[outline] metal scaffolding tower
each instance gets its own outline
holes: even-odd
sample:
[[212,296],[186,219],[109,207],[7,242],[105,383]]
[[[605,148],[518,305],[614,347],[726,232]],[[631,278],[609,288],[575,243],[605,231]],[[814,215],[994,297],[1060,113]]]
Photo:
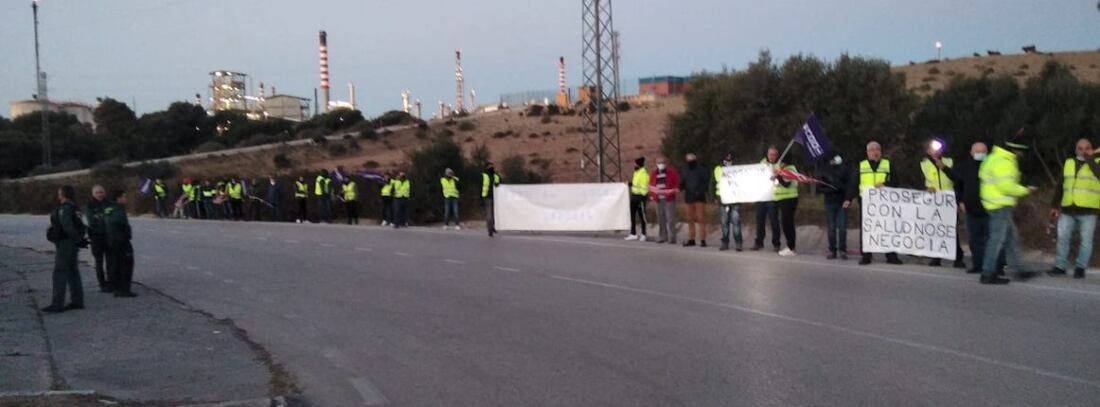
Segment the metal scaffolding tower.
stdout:
[[587,177],[597,182],[618,182],[622,180],[622,170],[619,128],[617,82],[614,39],[615,33],[613,24],[611,0],[582,0],[582,54],[583,80],[588,96],[582,110],[587,126],[582,135],[584,144],[582,150],[584,162],[582,168]]

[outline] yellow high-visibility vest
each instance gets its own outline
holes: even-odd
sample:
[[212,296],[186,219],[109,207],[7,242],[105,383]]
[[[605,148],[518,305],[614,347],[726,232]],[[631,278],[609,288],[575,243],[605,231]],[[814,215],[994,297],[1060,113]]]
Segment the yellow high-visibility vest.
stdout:
[[407,179],[403,180],[395,180],[394,187],[394,198],[403,198],[408,199],[411,195],[411,185],[410,180]]
[[630,187],[631,194],[636,195],[644,196],[648,194],[650,177],[648,171],[643,167],[635,170],[632,177],[631,188]]
[[300,181],[296,181],[295,184],[296,185],[295,196],[297,198],[306,198],[308,195],[308,185],[304,182]]
[[1100,209],[1100,182],[1087,163],[1083,163],[1078,171],[1076,167],[1075,159],[1071,158],[1065,161],[1063,175],[1064,175],[1063,192],[1061,203],[1061,207],[1066,207],[1075,206],[1081,208]]
[[490,178],[488,173],[482,173],[482,186],[481,197],[484,198],[488,197],[489,191],[491,187],[494,188],[501,183],[501,178],[499,174],[493,173],[493,181],[494,182],[490,183]]
[[860,191],[869,188],[873,188],[880,184],[886,183],[890,174],[891,166],[890,161],[886,159],[881,159],[876,170],[872,168],[869,160],[864,160],[860,162],[859,169],[860,173],[859,184]]
[[328,194],[331,190],[330,185],[331,180],[323,175],[318,175],[315,181],[314,195],[319,196]]
[[459,198],[459,191],[457,185],[458,178],[445,177],[441,177],[440,181],[442,188],[442,193],[444,198]]
[[357,198],[357,192],[356,185],[354,181],[349,180],[347,183],[343,184],[342,188],[343,192],[344,200],[347,201],[355,201]]
[[196,189],[194,185],[190,184],[183,184],[181,188],[183,193],[189,200],[194,201],[196,197]]
[[[788,181],[788,185],[784,186],[778,182],[775,186],[774,193],[774,200],[779,201],[799,198],[798,197],[798,181]],[[797,168],[793,165],[784,166],[777,163],[776,168],[786,169],[797,173]]]
[[154,183],[154,188],[156,197],[163,198],[167,196],[167,191],[165,185],[162,183]]
[[381,197],[392,197],[393,195],[394,179],[388,179],[383,185],[381,189]]
[[[938,191],[953,190],[954,186],[952,181],[943,170],[939,169],[932,160],[926,158],[920,162],[922,172],[924,176],[925,184],[926,188],[933,188]],[[950,158],[941,158],[945,167],[949,168],[953,167],[953,160]]]
[[242,185],[238,182],[231,182],[227,184],[226,189],[227,193],[231,199],[237,200],[242,199]]
[[1024,186],[1019,183],[1020,175],[1016,155],[1012,152],[998,146],[994,146],[993,150],[982,163],[979,170],[980,188],[980,197],[984,208],[989,211],[1010,207],[1015,207],[1019,198],[1027,195],[1031,192]]

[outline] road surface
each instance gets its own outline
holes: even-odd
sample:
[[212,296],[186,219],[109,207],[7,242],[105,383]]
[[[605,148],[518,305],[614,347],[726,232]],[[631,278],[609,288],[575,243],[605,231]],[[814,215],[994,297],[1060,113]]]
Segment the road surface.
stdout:
[[[505,235],[492,240],[476,232],[336,226],[134,219],[137,280],[220,317],[231,318],[291,371],[313,406],[397,406],[642,406],[932,405],[936,406],[1095,405],[1100,396],[1100,280],[1043,279],[1001,287],[981,286],[975,278],[947,268],[875,265],[867,267],[815,257],[780,258],[771,253],[738,254],[607,239]],[[0,244],[44,246],[45,217],[0,216]]]

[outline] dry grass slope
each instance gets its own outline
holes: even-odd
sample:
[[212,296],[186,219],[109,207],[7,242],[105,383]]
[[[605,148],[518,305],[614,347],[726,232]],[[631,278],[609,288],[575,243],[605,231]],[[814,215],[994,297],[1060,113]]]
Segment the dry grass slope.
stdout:
[[937,62],[932,61],[904,66],[895,67],[893,71],[905,74],[907,88],[921,96],[927,96],[943,88],[955,77],[975,77],[1005,75],[1016,78],[1021,84],[1029,78],[1038,75],[1047,62],[1054,61],[1067,65],[1081,81],[1100,83],[1100,51],[1076,51],[1070,52],[1021,54],[971,57],[945,60]]

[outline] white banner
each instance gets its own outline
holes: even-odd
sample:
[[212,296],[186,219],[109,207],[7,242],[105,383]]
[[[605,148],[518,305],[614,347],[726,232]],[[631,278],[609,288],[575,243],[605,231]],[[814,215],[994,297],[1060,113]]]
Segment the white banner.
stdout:
[[723,204],[757,202],[774,200],[774,191],[775,183],[770,179],[773,175],[773,168],[767,164],[728,166],[722,167],[718,183],[720,187],[720,199]]
[[605,231],[626,230],[630,228],[628,187],[623,183],[579,184],[501,185],[494,190],[495,222],[497,230],[528,231]]
[[927,257],[954,260],[956,255],[957,225],[957,205],[954,191],[938,192],[934,193],[926,191],[883,187],[885,188],[869,188],[862,191],[862,219],[861,226],[863,251],[869,253],[886,253],[893,252]]

